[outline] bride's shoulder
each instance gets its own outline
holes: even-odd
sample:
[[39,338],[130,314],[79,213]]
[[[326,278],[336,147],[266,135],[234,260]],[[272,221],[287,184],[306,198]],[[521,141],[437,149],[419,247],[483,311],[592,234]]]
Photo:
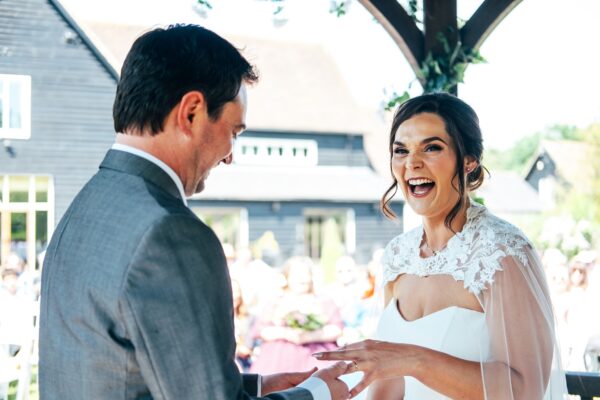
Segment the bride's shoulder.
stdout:
[[385,248],[381,263],[383,270],[384,283],[387,282],[392,281],[401,273],[407,272],[407,268],[411,265],[410,261],[416,248],[418,248],[418,243],[422,235],[422,230],[421,226],[398,235],[389,242]]
[[418,227],[398,235],[388,242],[387,246],[385,247],[384,256],[388,257],[393,256],[400,255],[407,252],[409,250],[414,247],[415,243],[422,235],[422,227],[420,226]]
[[528,246],[531,246],[531,243],[525,234],[519,228],[507,221],[493,214],[486,207],[481,206],[475,211],[479,214],[474,218],[470,228],[471,234],[475,242],[479,242],[491,248],[509,248],[514,250]]

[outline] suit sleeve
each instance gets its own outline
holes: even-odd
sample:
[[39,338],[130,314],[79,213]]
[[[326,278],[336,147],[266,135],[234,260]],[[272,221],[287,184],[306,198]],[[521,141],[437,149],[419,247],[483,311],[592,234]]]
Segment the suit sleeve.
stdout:
[[[120,305],[126,330],[135,349],[136,360],[140,367],[142,375],[155,399],[253,399],[243,388],[243,380],[234,361],[235,347],[231,288],[225,258],[220,243],[212,231],[192,215],[170,215],[157,222],[144,236],[139,244],[128,270],[121,293]],[[303,389],[294,388],[266,397],[272,399],[311,400],[309,392]]]

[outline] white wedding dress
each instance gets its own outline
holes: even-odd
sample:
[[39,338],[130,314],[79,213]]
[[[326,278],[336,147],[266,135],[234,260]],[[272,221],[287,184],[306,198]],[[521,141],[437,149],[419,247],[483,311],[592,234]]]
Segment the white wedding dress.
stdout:
[[[485,317],[483,313],[459,307],[450,307],[433,313],[413,321],[406,321],[398,311],[397,302],[394,298],[385,309],[381,317],[377,332],[376,339],[391,342],[413,344],[430,348],[463,359],[471,361],[490,361],[489,346],[489,337],[487,333]],[[446,397],[430,389],[412,377],[405,377],[405,400],[424,399],[433,400],[446,399]],[[480,349],[479,345],[472,344],[482,342],[487,345]]]
[[[421,258],[420,248],[423,238],[423,228],[419,227],[396,237],[387,246],[382,260],[385,283],[393,281],[401,274],[424,276],[446,274],[464,283],[465,289],[477,296],[484,313],[454,306],[443,309],[413,321],[404,320],[395,298],[388,303],[380,319],[376,335],[377,340],[423,346],[466,360],[480,362],[486,399],[562,399],[567,389],[559,363],[552,310],[544,275],[539,259],[528,239],[515,227],[489,213],[485,207],[472,202],[467,212],[467,220],[462,230],[450,239],[445,249],[428,258]],[[405,377],[405,400],[437,400],[448,398],[410,377]]]

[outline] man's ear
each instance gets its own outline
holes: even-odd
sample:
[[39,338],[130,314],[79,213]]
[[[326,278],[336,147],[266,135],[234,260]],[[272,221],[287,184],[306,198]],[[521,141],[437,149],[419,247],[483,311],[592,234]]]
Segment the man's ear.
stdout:
[[208,118],[206,103],[204,95],[198,91],[189,91],[181,99],[176,114],[176,120],[178,128],[187,135],[191,135],[193,125],[197,123],[199,118]]

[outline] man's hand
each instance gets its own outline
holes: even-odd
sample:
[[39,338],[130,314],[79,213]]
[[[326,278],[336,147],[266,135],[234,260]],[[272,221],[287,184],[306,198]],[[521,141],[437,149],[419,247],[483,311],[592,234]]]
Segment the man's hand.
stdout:
[[262,376],[262,391],[261,395],[265,395],[273,392],[285,390],[290,388],[296,386],[310,377],[317,369],[316,367],[311,370],[304,372],[286,373],[282,373]]
[[348,366],[345,362],[339,362],[329,367],[322,369],[314,373],[313,376],[317,377],[325,381],[328,386],[332,400],[344,400],[349,399],[350,396],[348,387],[344,382],[338,379],[339,377],[347,372]]

